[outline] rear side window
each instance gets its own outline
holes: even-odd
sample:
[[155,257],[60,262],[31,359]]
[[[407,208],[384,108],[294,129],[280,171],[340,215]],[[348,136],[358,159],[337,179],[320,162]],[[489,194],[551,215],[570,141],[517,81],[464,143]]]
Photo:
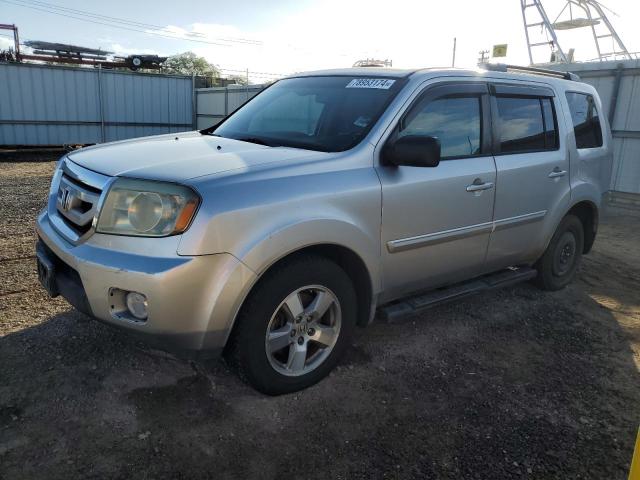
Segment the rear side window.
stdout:
[[557,123],[553,104],[551,98],[498,96],[496,99],[499,119],[499,140],[501,153],[516,153],[531,152],[558,149]]
[[437,137],[440,141],[442,159],[457,158],[478,155],[481,150],[481,100],[479,96],[454,96],[440,98],[430,101],[424,105],[420,106],[409,114],[400,132],[400,136],[412,135],[429,136]]
[[566,95],[570,110],[574,128],[577,149],[594,148],[603,146],[603,140],[600,120],[593,96],[581,93],[567,92]]

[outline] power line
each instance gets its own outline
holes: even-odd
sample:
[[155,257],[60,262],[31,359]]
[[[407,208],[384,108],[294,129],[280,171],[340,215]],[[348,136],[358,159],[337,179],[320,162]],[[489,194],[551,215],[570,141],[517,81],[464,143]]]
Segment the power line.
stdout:
[[[118,28],[126,30],[159,36],[165,38],[184,40],[221,46],[231,46],[210,41],[174,36],[174,32],[160,26],[126,19],[93,13],[82,10],[59,6],[49,3],[37,0],[0,0],[2,2],[64,17],[81,21]],[[259,72],[248,71],[251,76],[263,78],[280,78],[288,75],[287,73]],[[222,72],[228,72],[242,74],[247,74],[247,70],[216,68]],[[252,44],[261,44],[262,42],[252,40],[236,38],[238,39],[217,39],[225,41],[252,42]],[[204,34],[193,32],[186,35],[191,35],[204,36]],[[157,30],[153,31],[142,30],[135,26]],[[0,34],[0,35],[11,38],[13,36],[6,34]],[[117,25],[112,23],[122,23],[129,26]],[[167,35],[159,32],[165,32],[173,34]],[[66,13],[55,11],[53,10],[60,10]],[[93,19],[82,17],[93,17]]]
[[[67,18],[90,23],[166,38],[226,47],[233,46],[223,42],[234,43],[242,45],[263,45],[262,41],[243,38],[211,38],[200,32],[186,32],[182,35],[172,30],[153,24],[95,13],[89,11],[56,5],[40,0],[0,0],[6,3]],[[289,48],[302,52],[306,49],[300,49],[297,45],[285,44]],[[351,56],[340,52],[338,56],[344,57]],[[267,75],[282,76],[279,74],[269,74]]]
[[117,28],[135,32],[158,36],[160,37],[172,39],[182,40],[219,46],[230,47],[231,45],[217,42],[181,37],[173,35],[168,35],[152,31],[138,29],[116,24],[103,22],[75,16],[74,15],[62,13],[16,2],[17,1],[1,0],[0,1],[14,5],[60,16],[81,21]]
[[[35,5],[43,8],[57,10],[71,13],[76,15],[92,17],[101,20],[109,22],[120,23],[132,26],[155,30],[171,34],[175,34],[175,32],[162,26],[132,20],[95,13],[89,11],[66,7],[38,0],[14,0],[21,3]],[[242,38],[213,38],[216,40],[240,43],[256,44],[257,45],[262,44],[262,41]],[[206,34],[199,32],[186,32],[185,35],[189,36],[207,38]]]
[[[266,76],[280,77],[290,75],[287,73],[283,73],[261,72],[255,72],[249,71],[250,74],[254,74],[254,76],[259,76],[257,75]],[[218,70],[228,72],[237,73],[241,73],[246,74],[246,70],[231,69],[221,68],[217,68]]]
[[[256,72],[249,70],[249,74],[253,76],[264,78],[271,77],[280,78],[289,75],[289,73],[262,72]],[[246,74],[248,70],[230,69],[217,67],[215,68],[221,72],[237,73]],[[13,38],[13,36],[9,34],[0,33],[0,36],[11,38]],[[22,43],[19,45],[26,47],[28,46]]]
[[87,16],[97,18],[106,21],[110,21],[127,24],[134,26],[157,30],[165,30],[165,27],[120,18],[99,14],[92,13],[87,11],[76,9],[60,6],[53,4],[36,0],[15,0],[21,3],[29,4],[49,9],[59,10],[83,16]]
[[[269,77],[277,78],[281,78],[285,76],[289,75],[289,73],[284,73],[262,72],[256,72],[249,70],[248,73],[252,76],[262,78],[271,78]],[[217,71],[231,73],[235,74],[236,73],[247,74],[247,70],[231,69],[216,67]],[[11,38],[13,38],[13,36],[9,34],[0,33],[0,36]],[[20,47],[29,47],[26,44],[20,43]]]

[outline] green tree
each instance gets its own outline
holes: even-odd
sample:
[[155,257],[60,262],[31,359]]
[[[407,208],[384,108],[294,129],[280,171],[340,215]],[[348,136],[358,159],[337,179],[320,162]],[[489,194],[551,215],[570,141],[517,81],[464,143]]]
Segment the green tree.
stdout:
[[194,53],[189,51],[169,57],[164,63],[162,68],[164,72],[169,73],[187,75],[193,75],[205,77],[213,79],[219,78],[220,72],[216,66],[210,63],[203,57],[199,57]]

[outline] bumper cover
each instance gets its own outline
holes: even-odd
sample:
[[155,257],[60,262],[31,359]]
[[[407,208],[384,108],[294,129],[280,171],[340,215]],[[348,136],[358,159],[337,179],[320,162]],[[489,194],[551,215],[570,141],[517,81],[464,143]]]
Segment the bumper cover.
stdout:
[[[229,335],[236,314],[255,279],[255,273],[230,254],[221,254],[198,256],[179,256],[175,253],[178,239],[173,243],[166,239],[122,238],[96,234],[82,244],[73,245],[64,240],[50,224],[46,211],[38,216],[36,229],[42,243],[38,248],[45,249],[56,265],[58,287],[61,294],[77,309],[104,322],[123,329],[150,344],[189,357],[217,354],[221,352]],[[110,294],[115,289],[142,293],[147,296],[149,316],[145,322],[128,319],[116,314]],[[147,247],[161,244],[163,248],[154,250]],[[122,251],[125,244],[131,244],[129,251]],[[166,240],[154,244],[153,240]]]

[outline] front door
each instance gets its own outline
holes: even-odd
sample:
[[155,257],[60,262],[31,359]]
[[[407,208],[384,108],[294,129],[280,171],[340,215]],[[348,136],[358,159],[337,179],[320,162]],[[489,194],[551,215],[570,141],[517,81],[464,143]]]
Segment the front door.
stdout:
[[485,83],[458,82],[427,87],[403,116],[387,141],[406,135],[421,135],[437,137],[441,143],[442,159],[438,167],[387,166],[382,162],[376,167],[382,184],[383,209],[382,214],[382,243],[383,293],[381,300],[386,301],[420,289],[447,284],[475,276],[482,271],[492,226],[496,172],[494,160],[490,152],[491,143],[488,89]]

